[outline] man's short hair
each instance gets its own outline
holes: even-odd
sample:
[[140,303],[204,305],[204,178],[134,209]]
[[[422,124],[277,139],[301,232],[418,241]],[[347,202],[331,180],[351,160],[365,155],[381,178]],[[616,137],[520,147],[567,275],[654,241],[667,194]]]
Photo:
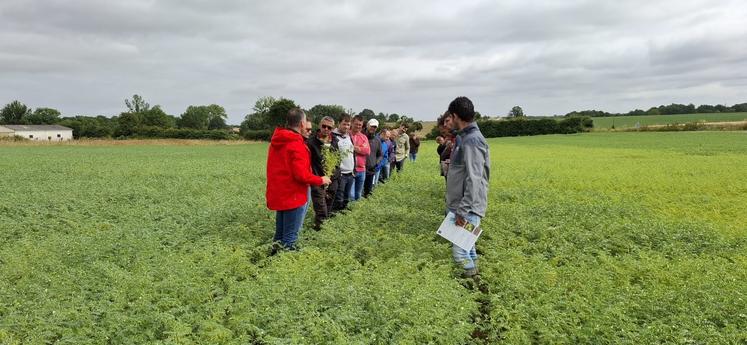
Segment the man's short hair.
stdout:
[[346,113],[342,113],[340,116],[340,122],[351,122],[351,117],[350,115]]
[[451,115],[450,114],[447,110],[445,113],[438,117],[437,122],[437,126],[439,127],[443,127],[445,123],[446,117]]
[[290,109],[286,117],[286,128],[297,128],[301,125],[302,121],[306,117],[303,110],[297,107]]
[[353,120],[358,121],[364,122],[362,121],[364,121],[364,117],[361,115],[355,115],[353,118]]
[[330,116],[325,116],[321,119],[320,123],[323,122],[330,122],[334,124],[335,122],[335,120]]
[[448,111],[449,113],[454,114],[458,117],[463,121],[468,122],[474,122],[475,113],[473,103],[466,97],[462,96],[456,98],[449,104]]

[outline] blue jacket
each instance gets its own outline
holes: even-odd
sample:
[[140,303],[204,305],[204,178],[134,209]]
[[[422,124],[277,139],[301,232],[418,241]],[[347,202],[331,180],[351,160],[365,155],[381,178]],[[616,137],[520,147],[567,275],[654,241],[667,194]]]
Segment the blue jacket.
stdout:
[[380,171],[383,167],[385,164],[389,164],[389,151],[390,141],[388,140],[386,141],[381,141],[381,149],[383,153],[383,156],[381,161],[379,165],[377,166],[376,171]]

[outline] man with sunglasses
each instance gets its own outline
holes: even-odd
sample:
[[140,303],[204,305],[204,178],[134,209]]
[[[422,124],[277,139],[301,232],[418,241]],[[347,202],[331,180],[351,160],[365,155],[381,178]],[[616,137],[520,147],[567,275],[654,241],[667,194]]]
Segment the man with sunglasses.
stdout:
[[[319,123],[319,128],[314,135],[310,135],[307,141],[307,145],[310,151],[312,172],[317,176],[325,176],[322,151],[325,144],[329,144],[334,151],[338,150],[337,140],[331,134],[334,127],[334,119],[326,115]],[[319,231],[324,220],[328,218],[331,206],[328,203],[327,190],[322,186],[311,186],[311,198],[314,209],[315,216],[314,221],[314,229]]]

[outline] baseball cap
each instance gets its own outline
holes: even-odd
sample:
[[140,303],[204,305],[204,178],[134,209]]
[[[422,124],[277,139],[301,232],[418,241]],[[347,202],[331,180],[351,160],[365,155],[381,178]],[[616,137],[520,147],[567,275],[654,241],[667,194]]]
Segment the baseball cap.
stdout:
[[370,119],[367,124],[369,127],[372,126],[378,127],[379,125],[379,121],[375,119]]

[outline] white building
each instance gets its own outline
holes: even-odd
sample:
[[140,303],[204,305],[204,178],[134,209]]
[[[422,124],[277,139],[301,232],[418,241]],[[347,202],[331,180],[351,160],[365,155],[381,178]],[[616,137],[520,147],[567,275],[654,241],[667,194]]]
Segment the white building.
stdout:
[[0,137],[12,137],[14,132],[14,131],[8,128],[6,128],[2,126],[0,126]]
[[72,129],[67,127],[56,125],[4,125],[0,127],[0,136],[19,136],[26,139],[37,141],[65,141],[73,139]]

